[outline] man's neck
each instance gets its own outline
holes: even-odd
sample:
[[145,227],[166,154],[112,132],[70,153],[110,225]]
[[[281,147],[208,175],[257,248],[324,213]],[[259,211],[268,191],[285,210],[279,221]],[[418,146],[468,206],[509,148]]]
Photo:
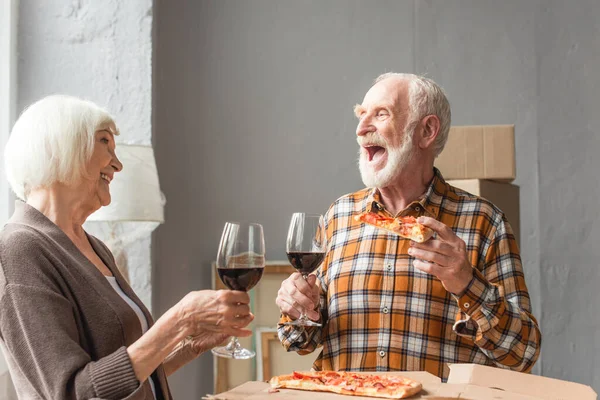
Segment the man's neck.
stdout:
[[388,212],[395,215],[407,207],[411,203],[424,194],[433,178],[434,174],[432,166],[424,166],[418,169],[412,168],[406,169],[399,177],[394,184],[383,188],[379,188],[381,202]]

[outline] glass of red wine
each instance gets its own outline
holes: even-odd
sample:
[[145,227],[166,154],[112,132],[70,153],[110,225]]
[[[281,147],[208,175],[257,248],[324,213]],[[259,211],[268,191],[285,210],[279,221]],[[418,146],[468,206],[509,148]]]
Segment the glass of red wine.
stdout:
[[[216,263],[218,275],[225,286],[229,289],[248,292],[261,280],[265,263],[265,250],[263,230],[261,224],[249,223],[240,223],[226,222],[219,245]],[[213,348],[212,353],[221,357],[237,359],[247,359],[255,356],[255,352],[242,347],[236,337],[232,337],[229,343],[225,346]]]
[[[288,232],[286,247],[286,251],[288,259],[293,267],[302,274],[303,278],[307,279],[308,275],[316,270],[322,262],[325,256],[326,244],[324,221],[323,216],[319,214],[294,213],[291,220]],[[296,320],[285,323],[286,325],[301,326],[321,326],[321,324],[310,320],[303,311],[300,317]]]

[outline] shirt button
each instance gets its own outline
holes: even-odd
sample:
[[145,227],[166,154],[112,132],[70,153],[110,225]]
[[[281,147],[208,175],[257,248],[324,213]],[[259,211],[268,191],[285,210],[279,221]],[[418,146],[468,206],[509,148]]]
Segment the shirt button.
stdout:
[[386,271],[391,271],[392,270],[392,266],[390,263],[389,265],[387,265],[386,269],[388,270]]
[[386,307],[384,307],[382,311],[383,311],[384,314],[387,314],[389,311],[390,310]]
[[385,357],[386,354],[385,351],[380,351],[379,353],[380,357]]
[[470,307],[470,303],[466,302],[463,304],[464,307],[468,309]]

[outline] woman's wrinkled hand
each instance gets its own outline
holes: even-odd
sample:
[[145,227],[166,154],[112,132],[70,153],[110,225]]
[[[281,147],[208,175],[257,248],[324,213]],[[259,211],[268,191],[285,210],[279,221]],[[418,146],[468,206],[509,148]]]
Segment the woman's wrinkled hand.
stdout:
[[178,343],[171,353],[167,356],[163,362],[165,373],[169,376],[177,370],[195,359],[201,354],[224,342],[230,337],[226,334],[218,333],[208,331],[204,331],[194,336],[188,336]]
[[[227,290],[205,290],[188,293],[179,303],[179,318],[188,336],[199,337],[197,346],[202,347],[204,343],[213,343],[204,335],[209,333],[227,336],[236,336],[243,337],[252,335],[252,331],[244,328],[254,319],[254,315],[250,312],[250,299],[247,292]],[[221,336],[215,335],[215,341]]]
[[191,353],[195,356],[197,356],[225,342],[229,337],[229,335],[225,334],[210,332],[206,331],[202,332],[195,336],[188,336],[184,341],[184,345],[187,346]]

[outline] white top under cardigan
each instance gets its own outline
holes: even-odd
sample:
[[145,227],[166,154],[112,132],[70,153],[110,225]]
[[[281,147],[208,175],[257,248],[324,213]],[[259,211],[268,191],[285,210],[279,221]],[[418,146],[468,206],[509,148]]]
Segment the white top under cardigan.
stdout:
[[[148,329],[148,322],[145,317],[140,307],[130,298],[126,295],[118,284],[116,278],[112,276],[106,276],[106,278],[113,288],[119,295],[133,310],[137,316],[140,322],[143,335]],[[152,389],[155,398],[156,400],[156,395],[155,386],[153,381],[150,376],[148,379]]]

